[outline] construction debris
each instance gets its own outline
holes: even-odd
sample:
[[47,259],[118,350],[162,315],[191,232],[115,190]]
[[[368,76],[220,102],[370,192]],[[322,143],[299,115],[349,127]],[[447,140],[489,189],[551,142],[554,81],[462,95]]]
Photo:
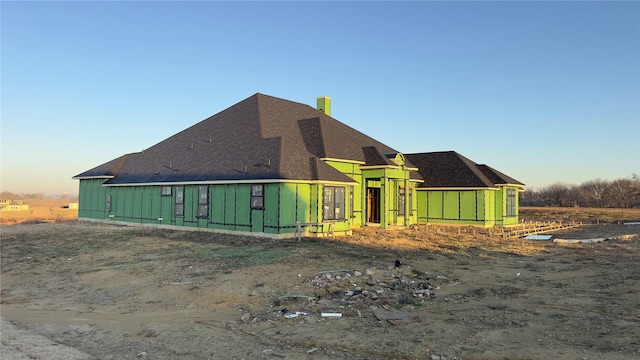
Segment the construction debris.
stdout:
[[447,276],[440,274],[430,274],[419,271],[412,270],[410,266],[403,264],[397,268],[393,262],[386,269],[370,268],[359,270],[349,270],[345,269],[321,271],[317,275],[307,279],[298,288],[314,295],[286,295],[277,297],[274,304],[281,309],[271,314],[288,319],[303,317],[305,322],[312,323],[332,318],[355,317],[361,318],[367,312],[373,313],[374,317],[382,321],[397,325],[416,323],[422,321],[417,315],[406,312],[392,310],[406,306],[411,309],[420,306],[436,296],[435,292],[442,286],[449,286],[457,283],[452,282]]

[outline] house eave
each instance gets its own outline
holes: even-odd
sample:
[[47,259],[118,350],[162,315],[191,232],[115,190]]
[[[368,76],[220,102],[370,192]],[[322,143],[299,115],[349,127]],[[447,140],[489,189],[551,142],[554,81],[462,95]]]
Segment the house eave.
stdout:
[[190,185],[210,185],[233,184],[253,184],[276,183],[293,183],[316,184],[341,185],[353,185],[358,183],[356,181],[348,182],[325,180],[301,180],[279,179],[248,179],[246,180],[221,180],[199,181],[188,181],[166,182],[156,182],[134,183],[112,184],[103,184],[103,186],[110,187],[146,186]]
[[76,176],[72,177],[72,179],[77,180],[96,179],[111,179],[115,177],[116,176],[111,176],[102,175],[98,176]]
[[420,187],[422,188],[418,188],[415,190],[430,191],[434,190],[439,191],[447,190],[464,191],[487,190],[489,190],[496,191],[501,190],[497,187]]
[[507,187],[505,186],[511,187],[515,187],[520,188],[524,190],[526,187],[526,185],[522,184],[503,183],[502,183],[501,184],[497,184],[495,185],[500,186]]
[[356,160],[343,159],[335,158],[323,157],[325,158],[319,158],[319,160],[326,161],[333,161],[349,163],[360,164],[365,164],[365,162]]
[[374,165],[370,166],[361,166],[361,169],[393,169],[402,170],[402,167],[400,166],[388,165]]

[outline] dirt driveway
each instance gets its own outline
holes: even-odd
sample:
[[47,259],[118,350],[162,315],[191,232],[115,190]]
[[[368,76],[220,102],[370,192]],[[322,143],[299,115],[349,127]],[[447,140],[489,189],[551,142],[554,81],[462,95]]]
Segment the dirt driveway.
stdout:
[[[624,237],[592,244],[561,244],[510,239],[470,229],[420,226],[394,231],[364,230],[347,239],[268,240],[208,233],[124,227],[74,222],[1,227],[1,316],[18,330],[27,330],[77,350],[77,358],[114,359],[508,359],[640,359],[640,225],[587,226],[561,236],[567,238]],[[22,331],[9,336],[3,327],[1,358],[16,350],[35,360],[52,358],[25,349]]]

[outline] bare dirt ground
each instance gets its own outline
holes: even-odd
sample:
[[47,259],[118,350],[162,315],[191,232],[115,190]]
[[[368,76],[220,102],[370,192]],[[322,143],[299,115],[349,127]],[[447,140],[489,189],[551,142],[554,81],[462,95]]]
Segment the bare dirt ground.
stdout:
[[2,326],[2,359],[10,359],[9,354],[32,359],[56,359],[26,346],[28,333],[45,336],[51,343],[71,347],[77,359],[450,359],[640,359],[640,225],[592,225],[570,230],[562,238],[619,238],[592,244],[565,244],[504,238],[486,231],[469,228],[423,226],[387,231],[365,228],[349,238],[288,240],[272,240],[198,232],[125,227],[77,222],[5,226],[1,228],[1,315],[12,327]]

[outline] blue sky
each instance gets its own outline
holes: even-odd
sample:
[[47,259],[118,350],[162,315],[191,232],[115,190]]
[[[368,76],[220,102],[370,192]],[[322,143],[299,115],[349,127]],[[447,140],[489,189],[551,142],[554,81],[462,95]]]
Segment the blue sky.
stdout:
[[587,180],[628,178],[640,172],[640,2],[218,2],[118,1],[21,2],[1,1],[1,190],[21,193],[78,194],[78,183],[70,177],[124,154],[140,151],[258,92],[315,106],[317,96],[332,96],[332,116],[404,153],[454,150],[476,162],[487,164],[536,189],[557,182],[577,185]]

